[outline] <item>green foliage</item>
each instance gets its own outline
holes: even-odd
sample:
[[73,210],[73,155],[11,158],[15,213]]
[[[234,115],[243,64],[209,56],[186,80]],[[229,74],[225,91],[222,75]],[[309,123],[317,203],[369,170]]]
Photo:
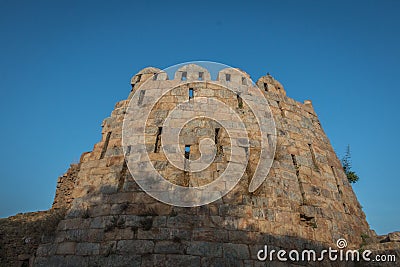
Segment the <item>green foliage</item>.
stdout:
[[350,183],[354,183],[358,181],[359,179],[358,175],[353,171],[351,169],[351,159],[350,146],[348,145],[346,150],[346,154],[344,156],[341,161],[343,168]]
[[359,179],[358,175],[354,172],[352,171],[348,171],[346,174],[348,179],[350,183],[354,183],[358,181]]

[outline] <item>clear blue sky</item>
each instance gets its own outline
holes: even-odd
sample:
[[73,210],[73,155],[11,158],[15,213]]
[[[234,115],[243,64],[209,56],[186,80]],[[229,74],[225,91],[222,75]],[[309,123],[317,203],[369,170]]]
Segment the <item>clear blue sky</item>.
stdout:
[[243,69],[255,79],[269,72],[284,85],[289,96],[299,101],[311,99],[332,144],[339,155],[343,155],[347,144],[351,145],[354,169],[362,179],[353,187],[371,225],[379,234],[400,229],[399,119],[400,35],[400,1],[180,1],[5,1],[0,2],[0,91],[1,130],[0,177],[0,218],[22,212],[48,209],[52,205],[57,178],[66,171],[71,162],[77,162],[82,152],[89,151],[100,138],[101,123],[111,112],[116,102],[126,98],[130,90],[130,77],[148,65],[164,68],[174,64],[195,60],[207,60],[220,62]]

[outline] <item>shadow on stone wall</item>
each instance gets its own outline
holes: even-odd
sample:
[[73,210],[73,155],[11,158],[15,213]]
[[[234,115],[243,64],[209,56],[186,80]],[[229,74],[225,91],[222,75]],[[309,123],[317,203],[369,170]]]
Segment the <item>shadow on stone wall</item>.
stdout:
[[[139,187],[131,188],[132,192],[116,192],[114,186],[104,185],[94,192],[83,197],[82,202],[86,204],[83,208],[71,208],[63,220],[59,223],[55,237],[57,242],[49,238],[46,245],[44,241],[36,254],[35,266],[191,266],[339,266],[368,266],[363,263],[357,264],[353,262],[331,262],[327,259],[322,262],[308,262],[304,261],[294,262],[279,262],[275,254],[273,263],[266,261],[262,262],[257,259],[257,252],[267,244],[269,251],[282,249],[286,251],[295,250],[300,252],[304,249],[314,249],[317,253],[329,247],[325,244],[294,236],[268,234],[260,231],[260,226],[257,221],[249,221],[245,224],[241,225],[234,219],[215,214],[215,205],[187,208],[174,207],[156,201],[143,192]],[[236,209],[235,205],[231,205],[230,209]]]
[[55,231],[60,220],[64,218],[65,210],[61,209],[56,211],[54,210],[42,211],[19,214],[6,218],[0,220],[0,266],[28,266],[39,244],[45,242],[49,242],[54,236]]

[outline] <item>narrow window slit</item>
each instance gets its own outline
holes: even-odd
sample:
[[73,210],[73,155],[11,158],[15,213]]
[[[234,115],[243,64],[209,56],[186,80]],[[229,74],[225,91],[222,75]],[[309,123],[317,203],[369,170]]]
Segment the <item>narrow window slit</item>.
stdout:
[[306,201],[305,196],[305,192],[303,186],[303,184],[300,177],[299,168],[295,155],[291,154],[293,164],[295,168],[296,172],[296,174],[302,198],[302,205],[305,205]]
[[244,77],[242,77],[242,85],[247,85],[247,79]]
[[185,71],[186,72],[182,72],[181,80],[184,81],[188,80],[187,79],[187,72]]
[[239,94],[237,94],[238,108],[241,109],[243,108],[243,101]]
[[190,165],[189,167],[190,152],[191,146],[189,145],[185,145],[184,156],[185,160],[184,161],[184,177],[183,186],[189,186],[190,184]]
[[106,140],[105,141],[101,152],[100,159],[103,159],[107,150],[107,149],[111,135],[112,132],[108,132],[106,136]]
[[162,127],[158,127],[158,130],[156,138],[155,147],[154,151],[155,153],[159,153],[161,145],[161,141]]
[[297,161],[295,155],[291,154],[293,164],[295,168],[296,172],[296,176],[299,177],[299,169]]
[[338,178],[337,178],[335,170],[333,166],[331,166],[331,169],[336,182],[337,187],[339,195],[340,195],[341,198],[342,194],[342,190],[340,188],[339,181],[338,183]]
[[190,155],[190,145],[185,145],[185,159],[189,159]]
[[319,169],[316,158],[314,150],[312,144],[308,144],[309,148],[311,154],[314,167],[316,171],[319,171]]
[[124,161],[121,171],[118,178],[118,189],[117,187],[118,192],[121,192],[123,188],[125,181],[125,177],[126,177],[128,172],[129,172],[127,165],[127,163],[128,162]]
[[266,83],[264,83],[264,89],[267,93],[268,91],[268,84]]
[[217,149],[216,154],[216,158],[219,159],[220,159],[223,154],[223,147],[220,143],[220,128],[215,128],[215,144]]
[[138,105],[141,105],[144,99],[145,93],[147,91],[143,90],[140,90],[139,94]]
[[285,117],[285,113],[282,107],[281,106],[280,101],[276,101],[279,108],[281,112],[281,116],[284,117]]
[[[337,187],[339,195],[339,198],[343,201],[342,194],[343,196],[343,193],[341,189],[340,188],[339,181],[334,168],[335,167],[331,166],[331,169],[336,182]],[[348,208],[346,204],[343,202],[342,202],[344,211],[346,211],[344,212],[348,214],[350,213]]]
[[231,80],[231,74],[225,74],[225,80],[228,82],[232,81]]
[[189,100],[194,98],[194,92],[193,88],[189,88]]
[[197,80],[203,81],[204,77],[204,72],[199,72],[199,79]]
[[157,80],[158,76],[158,73],[154,73],[153,80]]
[[215,144],[218,145],[219,141],[219,136],[220,128],[215,128]]

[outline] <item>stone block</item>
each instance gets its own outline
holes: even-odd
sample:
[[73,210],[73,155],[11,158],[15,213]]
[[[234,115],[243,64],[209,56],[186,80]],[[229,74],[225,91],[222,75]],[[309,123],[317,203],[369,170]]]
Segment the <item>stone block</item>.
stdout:
[[102,258],[102,260],[99,264],[98,266],[120,267],[137,267],[141,266],[141,256],[139,255],[135,255],[129,254],[127,255],[111,255],[107,257]]
[[141,258],[141,267],[148,267],[161,266],[165,266],[166,262],[166,255],[158,254],[146,254],[148,255],[143,255]]
[[100,243],[78,243],[76,247],[76,255],[85,255],[83,256],[92,255],[98,255],[100,250]]
[[185,255],[167,255],[165,265],[173,267],[174,266],[200,267],[201,265],[201,258],[197,256]]
[[76,242],[63,242],[65,243],[60,243],[58,244],[56,254],[61,255],[66,255],[75,254],[76,244]]
[[167,228],[153,228],[149,230],[144,230],[140,228],[137,228],[137,237],[138,239],[153,240],[165,240],[170,238],[171,234],[171,229]]
[[227,230],[215,229],[206,229],[199,228],[193,230],[193,240],[200,241],[219,242],[229,241],[228,240],[228,232]]
[[39,257],[43,257],[53,255],[56,253],[57,245],[55,244],[50,243],[48,244],[43,244],[39,246],[36,252],[36,256]]
[[185,244],[184,244],[179,240],[177,241],[158,241],[155,243],[154,252],[154,253],[161,254],[185,254]]
[[247,245],[242,244],[224,243],[223,246],[223,257],[227,259],[249,259],[250,257],[249,249]]
[[119,240],[117,244],[117,251],[124,253],[141,254],[152,253],[154,248],[154,244],[152,241],[144,240]]
[[209,258],[214,257],[222,257],[222,245],[221,243],[209,242],[197,241],[193,241],[189,243],[186,250],[186,253],[192,255],[196,255]]

